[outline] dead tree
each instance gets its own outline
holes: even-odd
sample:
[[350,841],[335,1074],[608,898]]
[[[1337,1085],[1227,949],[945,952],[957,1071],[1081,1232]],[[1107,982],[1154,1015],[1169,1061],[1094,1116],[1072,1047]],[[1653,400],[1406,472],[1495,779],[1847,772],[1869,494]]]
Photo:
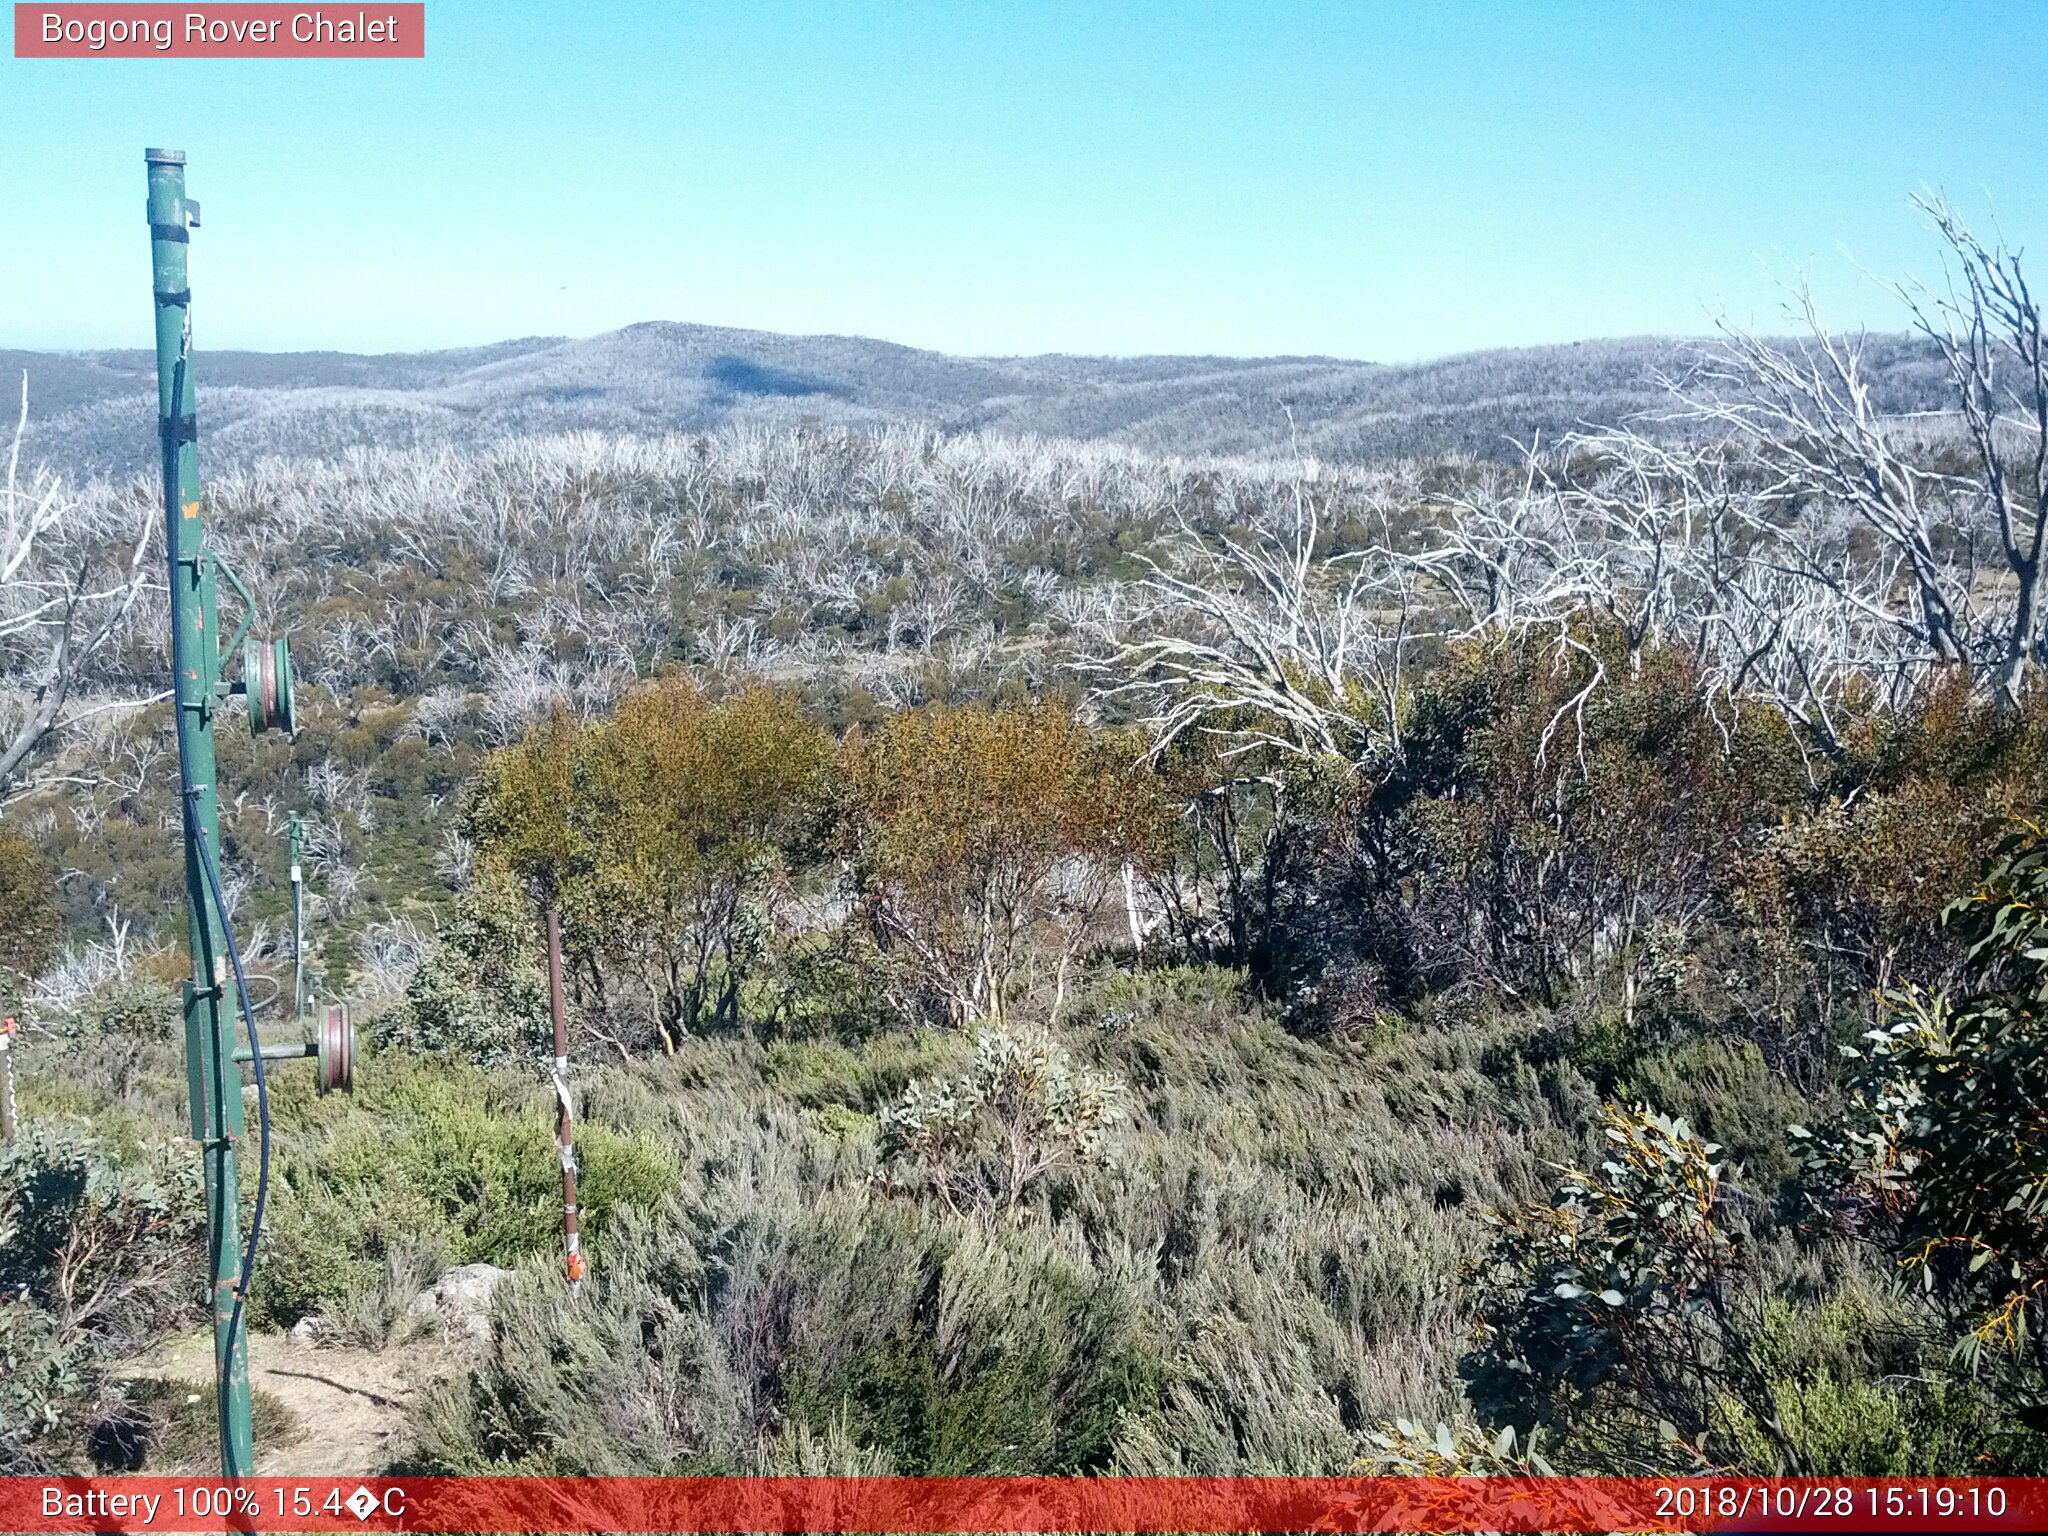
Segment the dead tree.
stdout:
[[39,473],[23,483],[20,462],[27,421],[28,393],[24,375],[20,411],[0,492],[0,803],[25,793],[39,782],[30,767],[39,749],[55,734],[100,709],[133,707],[138,701],[125,698],[80,706],[76,698],[98,655],[114,640],[145,582],[144,559],[154,521],[145,516],[132,544],[115,545],[103,518],[92,518],[88,507],[67,496],[56,479]]
[[2018,255],[1999,241],[1985,246],[1944,199],[1925,196],[1914,201],[1940,232],[1954,259],[1944,292],[1920,288],[1901,292],[1913,310],[1917,328],[1942,351],[1961,418],[1977,457],[1976,482],[1961,489],[1982,499],[1996,522],[2000,549],[2012,581],[2009,609],[2001,617],[1996,683],[1999,699],[2009,708],[2018,701],[2029,667],[2038,659],[2041,643],[2044,540],[2048,542],[2048,363],[2039,304],[2029,290]]
[[1719,428],[1748,449],[1760,473],[1750,518],[1763,558],[1856,632],[1902,674],[1956,664],[1989,681],[2002,706],[2015,706],[2042,645],[2044,556],[2048,533],[2048,364],[2038,303],[2030,292],[2017,253],[1979,240],[1947,203],[1917,199],[1949,249],[1948,282],[1940,292],[1922,285],[1894,287],[1946,364],[1952,404],[1943,421],[1959,423],[1975,461],[1969,473],[1955,472],[1926,450],[1919,425],[1884,407],[1863,364],[1863,338],[1832,335],[1802,286],[1792,300],[1804,333],[1790,343],[1771,341],[1724,324],[1722,347],[1674,390],[1693,425]]
[[1385,520],[1374,548],[1333,555],[1317,554],[1322,521],[1307,486],[1295,483],[1291,529],[1207,540],[1178,519],[1179,547],[1170,563],[1148,560],[1149,573],[1135,585],[1136,610],[1125,623],[1146,631],[1083,666],[1100,677],[1125,679],[1101,690],[1101,696],[1143,699],[1157,751],[1192,731],[1226,738],[1225,757],[1268,748],[1284,757],[1341,757],[1354,762],[1397,745],[1399,693],[1414,643],[1415,572],[1393,554]]
[[[1937,534],[1952,487],[1947,477],[1914,461],[1901,444],[1897,425],[1878,402],[1862,360],[1863,338],[1835,336],[1822,323],[1809,293],[1802,288],[1794,296],[1807,333],[1788,345],[1761,338],[1724,322],[1722,346],[1673,390],[1695,424],[1723,428],[1750,453],[1762,476],[1756,500],[1781,524],[1796,518],[1823,521],[1839,510],[1859,521],[1894,559],[1909,600],[1902,606],[1877,593],[1885,613],[1931,662],[1969,663],[1970,592],[1959,583],[1953,542]],[[1829,560],[1811,560],[1812,540],[1792,540],[1782,546],[1808,582],[1851,601],[1859,594],[1841,585]]]

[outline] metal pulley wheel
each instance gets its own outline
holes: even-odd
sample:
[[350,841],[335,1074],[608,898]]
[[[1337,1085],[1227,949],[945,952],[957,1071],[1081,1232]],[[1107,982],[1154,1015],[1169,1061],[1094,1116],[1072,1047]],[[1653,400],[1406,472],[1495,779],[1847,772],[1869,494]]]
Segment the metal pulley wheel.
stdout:
[[323,1094],[333,1091],[352,1093],[356,1041],[347,1003],[322,1004],[318,1015],[316,1044],[317,1050],[317,1081],[319,1092]]
[[244,682],[252,731],[259,732],[275,729],[294,735],[296,724],[292,666],[287,637],[281,636],[269,641],[251,640],[246,643],[244,653]]

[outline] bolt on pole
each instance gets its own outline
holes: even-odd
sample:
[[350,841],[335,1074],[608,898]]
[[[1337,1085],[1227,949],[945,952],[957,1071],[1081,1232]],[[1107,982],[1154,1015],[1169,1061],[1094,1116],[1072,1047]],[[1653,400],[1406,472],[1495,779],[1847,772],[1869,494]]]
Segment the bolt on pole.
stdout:
[[185,985],[185,1027],[193,1136],[202,1146],[223,1471],[230,1476],[250,1474],[254,1461],[245,1331],[233,1322],[243,1254],[236,1147],[244,1132],[242,1080],[233,1060],[236,1001],[221,918],[209,896],[201,847],[219,848],[214,725],[221,665],[215,560],[206,543],[202,522],[190,325],[189,230],[198,223],[198,209],[185,195],[185,157],[182,151],[151,149],[145,152],[153,268],[165,517],[176,728],[181,774],[191,977]]
[[294,969],[294,1018],[303,1019],[307,1011],[306,1002],[303,927],[303,879],[301,861],[301,832],[299,815],[294,811],[289,819],[289,880],[291,891]]

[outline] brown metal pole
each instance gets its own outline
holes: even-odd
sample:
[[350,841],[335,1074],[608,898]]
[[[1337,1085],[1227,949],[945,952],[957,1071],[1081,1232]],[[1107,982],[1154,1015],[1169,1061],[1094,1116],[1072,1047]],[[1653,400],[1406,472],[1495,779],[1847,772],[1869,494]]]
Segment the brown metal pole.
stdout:
[[553,1035],[553,1078],[557,1102],[557,1143],[562,1172],[568,1288],[572,1298],[578,1295],[586,1269],[580,1243],[580,1215],[577,1191],[577,1166],[573,1145],[573,1105],[568,1084],[568,1055],[566,1009],[562,972],[559,910],[551,902],[546,911],[549,993]]
[[11,1016],[0,1020],[0,1146],[12,1146],[17,1136],[17,1112],[12,1065],[11,1045],[18,1028],[16,1020]]

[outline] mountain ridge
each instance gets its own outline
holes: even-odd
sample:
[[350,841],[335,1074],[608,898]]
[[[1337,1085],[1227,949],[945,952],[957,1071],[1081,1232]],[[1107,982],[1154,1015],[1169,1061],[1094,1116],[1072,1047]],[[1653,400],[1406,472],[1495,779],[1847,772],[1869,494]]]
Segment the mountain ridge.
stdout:
[[[1067,353],[961,356],[859,336],[789,334],[649,320],[590,337],[528,336],[480,346],[405,353],[198,351],[201,426],[215,462],[336,454],[376,446],[470,446],[510,436],[581,430],[645,433],[700,432],[736,425],[898,425],[1109,442],[1176,456],[1266,456],[1300,452],[1339,461],[1456,455],[1503,457],[1536,432],[1549,438],[1585,423],[1612,423],[1654,408],[1665,398],[1658,377],[1684,371],[1703,343],[1693,338],[1635,337],[1483,351],[1399,365],[1315,354],[1244,358],[1207,354],[1101,357]],[[70,476],[122,476],[154,465],[154,357],[147,350],[0,351],[0,378],[30,377],[30,456]],[[1928,345],[1908,337],[1871,336],[1866,343],[1881,390],[1897,410],[1924,409],[1940,400],[1938,366]]]

